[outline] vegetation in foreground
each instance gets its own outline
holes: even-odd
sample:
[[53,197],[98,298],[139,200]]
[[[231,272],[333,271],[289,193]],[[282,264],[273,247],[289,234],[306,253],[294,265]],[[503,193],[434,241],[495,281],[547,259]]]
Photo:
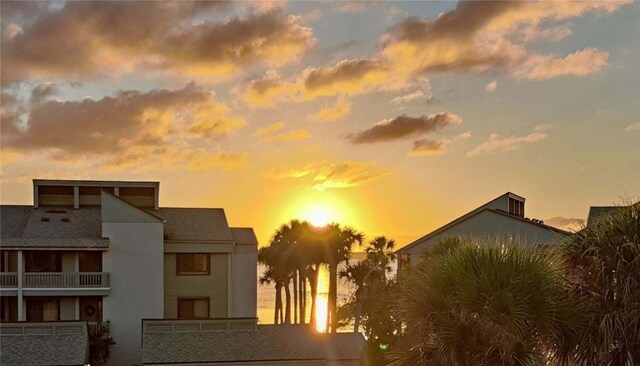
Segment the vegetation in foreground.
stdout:
[[[531,248],[502,240],[447,239],[426,252],[419,264],[400,273],[398,279],[391,274],[390,263],[395,259],[392,241],[380,236],[371,240],[365,250],[366,258],[358,263],[349,263],[352,248],[363,242],[363,234],[333,223],[325,232],[319,232],[306,222],[293,221],[279,229],[268,247],[260,249],[259,260],[269,267],[261,283],[275,283],[278,294],[292,283],[300,291],[296,301],[296,322],[304,322],[307,281],[314,300],[319,266],[324,263],[332,265],[332,284],[339,277],[354,284],[355,290],[338,311],[336,304],[336,285],[332,285],[333,296],[329,296],[330,330],[334,332],[352,320],[355,331],[362,331],[368,341],[368,362],[373,365],[585,365],[640,365],[640,204],[618,208],[555,246]],[[276,299],[276,322],[290,322],[289,295],[283,317],[281,294]],[[338,273],[338,263],[346,266]],[[311,318],[315,312],[312,303]]]

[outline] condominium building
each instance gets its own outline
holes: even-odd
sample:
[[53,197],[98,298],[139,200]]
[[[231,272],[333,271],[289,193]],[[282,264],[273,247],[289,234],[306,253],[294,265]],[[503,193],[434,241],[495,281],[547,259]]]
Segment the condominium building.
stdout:
[[[0,364],[30,364],[29,355],[41,360],[47,349],[64,353],[67,344],[74,344],[76,352],[69,352],[54,364],[84,364],[81,344],[68,337],[85,338],[93,325],[104,327],[107,321],[109,332],[115,343],[111,348],[110,365],[142,365],[142,319],[183,319],[256,318],[257,239],[252,229],[229,227],[224,210],[213,208],[171,208],[159,206],[159,182],[53,180],[33,180],[33,206],[0,205],[0,314],[2,337]],[[33,349],[14,352],[19,344]],[[40,342],[44,333],[48,342]],[[32,339],[25,342],[20,337]]]

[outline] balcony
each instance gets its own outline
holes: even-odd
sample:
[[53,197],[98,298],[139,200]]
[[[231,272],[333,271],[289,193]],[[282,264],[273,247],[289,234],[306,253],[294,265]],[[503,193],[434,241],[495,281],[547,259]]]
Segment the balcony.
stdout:
[[3,272],[1,273],[0,274],[0,288],[13,289],[17,288],[17,280],[18,278],[17,273],[13,272]]
[[24,274],[24,280],[23,284],[24,288],[109,288],[109,272],[84,272],[72,273],[50,272],[32,272]]

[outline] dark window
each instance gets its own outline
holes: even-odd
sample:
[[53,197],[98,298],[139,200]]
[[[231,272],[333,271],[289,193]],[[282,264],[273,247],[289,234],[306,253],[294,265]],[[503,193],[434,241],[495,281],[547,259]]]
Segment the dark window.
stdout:
[[209,298],[186,298],[184,299],[178,299],[178,319],[200,319],[209,318]]
[[509,198],[509,214],[521,217],[524,217],[524,202],[513,198]]
[[40,299],[38,298],[27,299],[27,321],[37,322],[46,321],[56,321],[60,320],[59,317],[59,299],[55,298]]
[[79,272],[102,272],[102,252],[97,251],[93,252],[78,252],[79,262]]
[[38,188],[38,192],[39,194],[48,195],[73,195],[74,193],[74,187],[72,186],[39,186]]
[[123,187],[119,188],[119,195],[122,196],[146,196],[153,197],[155,196],[155,192],[154,188],[132,187]]
[[62,257],[60,253],[56,252],[51,252],[44,251],[40,252],[27,252],[25,258],[25,272],[61,272],[62,264]]
[[196,254],[177,254],[177,275],[209,275],[209,254],[203,253],[198,253]]
[[79,187],[79,194],[82,195],[97,195],[97,196],[101,195],[101,191],[105,191],[112,194],[114,193],[114,188],[112,187]]

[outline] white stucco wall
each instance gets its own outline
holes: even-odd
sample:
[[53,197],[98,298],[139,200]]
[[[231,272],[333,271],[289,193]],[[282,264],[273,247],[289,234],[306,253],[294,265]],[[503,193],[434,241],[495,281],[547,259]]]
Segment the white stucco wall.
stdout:
[[163,247],[164,233],[163,222],[113,197],[102,194],[102,236],[110,239],[110,248],[103,256],[103,270],[110,273],[110,292],[103,300],[103,318],[110,321],[110,333],[116,343],[111,349],[110,365],[127,366],[141,363],[141,322],[143,318],[164,318],[164,307],[163,276],[164,272]]
[[234,249],[232,256],[231,275],[231,317],[257,317],[257,252],[255,246],[243,245],[237,245]]
[[482,211],[476,215],[410,248],[401,250],[402,253],[407,253],[411,254],[411,262],[415,263],[425,249],[434,246],[441,240],[448,237],[463,236],[468,236],[482,238],[494,238],[498,236],[507,239],[511,238],[515,240],[519,240],[525,244],[531,245],[540,244],[550,244],[562,238],[558,233],[546,228],[498,213],[490,211]]

